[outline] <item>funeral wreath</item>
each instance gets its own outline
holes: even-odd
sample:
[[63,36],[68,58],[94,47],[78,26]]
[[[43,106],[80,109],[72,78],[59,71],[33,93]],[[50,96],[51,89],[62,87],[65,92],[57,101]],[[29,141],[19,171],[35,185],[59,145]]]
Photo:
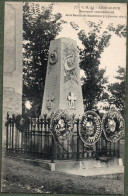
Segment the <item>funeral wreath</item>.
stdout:
[[81,140],[83,141],[85,145],[90,146],[94,145],[99,139],[101,135],[102,131],[101,125],[101,121],[99,116],[96,112],[89,110],[91,111],[87,111],[84,116],[83,116],[81,121],[80,126],[79,132]]
[[58,109],[59,110],[55,110],[55,111],[52,115],[51,122],[52,126],[51,129],[55,137],[56,137],[60,140],[62,141],[64,140],[68,140],[73,134],[73,118],[70,116],[69,115],[67,111],[66,110]]
[[115,142],[121,139],[124,134],[125,130],[125,123],[123,118],[119,111],[110,111],[105,114],[104,115],[102,121],[103,131],[105,136],[107,140],[111,142]]

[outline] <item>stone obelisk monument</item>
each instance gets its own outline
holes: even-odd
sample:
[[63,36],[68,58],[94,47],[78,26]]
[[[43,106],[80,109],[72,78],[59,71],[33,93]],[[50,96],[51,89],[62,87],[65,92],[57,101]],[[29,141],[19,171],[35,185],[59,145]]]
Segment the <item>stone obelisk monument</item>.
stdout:
[[70,114],[82,115],[84,112],[83,101],[81,85],[80,81],[79,60],[78,55],[78,51],[76,41],[73,40],[68,38],[62,38],[55,40],[51,41],[50,46],[48,62],[46,79],[45,84],[44,94],[41,114],[45,114],[46,113],[49,117],[54,110],[59,109],[66,109],[69,113]]

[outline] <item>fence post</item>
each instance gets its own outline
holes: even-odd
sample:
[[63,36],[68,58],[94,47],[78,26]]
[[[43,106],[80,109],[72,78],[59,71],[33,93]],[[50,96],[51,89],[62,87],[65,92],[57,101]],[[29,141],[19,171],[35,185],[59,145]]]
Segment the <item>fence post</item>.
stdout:
[[120,140],[118,140],[118,145],[117,143],[118,147],[117,154],[117,158],[120,158]]
[[52,152],[51,159],[51,163],[54,163],[54,157],[55,159],[54,154],[55,146],[54,135],[52,133],[52,150],[51,148]]
[[11,118],[12,126],[12,151],[13,149],[14,140],[13,142],[14,139],[14,118],[15,118],[13,114],[12,116],[12,120]]
[[50,128],[50,123],[51,119],[48,119],[48,153],[50,148],[49,142],[49,138]]
[[[46,124],[47,118],[47,114],[44,114],[44,128],[45,134],[46,136],[47,128],[46,130],[47,125]],[[45,139],[46,139],[46,138],[45,137]]]
[[79,123],[80,123],[78,118],[77,121],[77,162],[79,159]]
[[47,114],[44,114],[44,135],[45,133],[44,139],[45,137],[44,143],[45,153],[48,153],[48,142],[47,129]]
[[98,158],[98,142],[96,142],[96,158]]
[[31,132],[30,137],[30,150],[32,154],[33,148],[32,143],[33,145],[32,138],[32,118],[31,116],[30,125],[30,134]]
[[8,126],[9,114],[7,112],[7,119],[6,132],[6,150],[8,150]]

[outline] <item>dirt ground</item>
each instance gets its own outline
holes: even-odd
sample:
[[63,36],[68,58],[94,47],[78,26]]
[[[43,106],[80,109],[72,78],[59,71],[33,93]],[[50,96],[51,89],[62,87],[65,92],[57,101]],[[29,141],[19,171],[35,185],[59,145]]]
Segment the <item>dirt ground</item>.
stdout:
[[44,169],[38,166],[35,166],[29,163],[9,157],[6,156],[3,160],[3,165],[2,174],[3,178],[2,183],[2,192],[15,193],[50,193],[54,194],[58,193],[69,194],[79,194],[83,195],[90,194],[123,194],[123,175],[114,179],[105,178],[105,179],[94,177],[88,177],[65,174],[60,172],[52,172]]

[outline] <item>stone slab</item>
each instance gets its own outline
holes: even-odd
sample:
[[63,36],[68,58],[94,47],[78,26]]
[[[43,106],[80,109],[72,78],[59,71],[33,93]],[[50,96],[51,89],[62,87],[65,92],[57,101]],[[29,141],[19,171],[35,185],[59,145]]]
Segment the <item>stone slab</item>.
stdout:
[[122,166],[113,166],[109,167],[105,167],[97,168],[93,168],[89,169],[91,168],[86,169],[76,170],[67,170],[63,171],[64,173],[76,175],[88,177],[89,176],[95,176],[99,177],[97,176],[102,176],[102,178],[106,178],[108,175],[112,175],[110,176],[113,177],[113,175],[118,174],[123,174],[124,172],[124,167]]
[[54,164],[54,167],[55,171],[68,171],[72,170],[76,171],[78,170],[91,169],[89,170],[100,168],[104,169],[102,168],[118,167],[123,167],[123,162],[121,158],[115,158],[111,160],[110,160],[107,162],[102,162],[98,160],[90,159],[78,161],[69,161],[71,160],[63,161],[55,161],[55,163],[51,163],[51,167],[53,167],[52,164]]

